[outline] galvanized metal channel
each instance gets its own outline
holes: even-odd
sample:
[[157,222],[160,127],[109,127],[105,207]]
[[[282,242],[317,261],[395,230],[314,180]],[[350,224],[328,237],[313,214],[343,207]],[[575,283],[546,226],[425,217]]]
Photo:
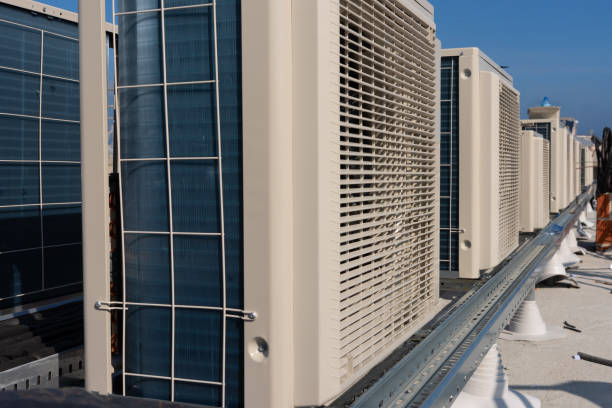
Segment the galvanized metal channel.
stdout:
[[534,285],[536,277],[535,269],[550,258],[574,224],[583,208],[593,196],[592,187],[570,204],[566,209],[533,239],[518,250],[507,263],[478,290],[461,300],[462,304],[441,324],[436,328],[361,396],[351,405],[356,408],[377,407],[432,407],[449,408],[497,338]]

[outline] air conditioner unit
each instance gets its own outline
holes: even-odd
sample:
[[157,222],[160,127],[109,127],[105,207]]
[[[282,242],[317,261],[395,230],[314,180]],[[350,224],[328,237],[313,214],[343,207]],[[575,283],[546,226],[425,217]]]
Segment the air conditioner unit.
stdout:
[[520,150],[520,186],[519,190],[520,194],[520,231],[525,232],[532,232],[537,229],[541,229],[548,224],[548,203],[545,197],[545,191],[544,187],[547,171],[545,163],[542,159],[547,153],[549,142],[541,135],[532,130],[522,131]]
[[441,274],[464,278],[479,278],[481,270],[494,267],[518,245],[519,219],[519,146],[520,128],[519,113],[520,95],[513,87],[513,78],[477,48],[462,48],[442,50],[441,139],[441,169],[440,266]]
[[523,132],[528,131],[533,131],[539,135],[543,139],[542,154],[541,160],[542,162],[542,167],[543,211],[541,218],[544,225],[548,224],[550,217],[550,205],[551,201],[550,196],[550,164],[551,160],[550,147],[550,141],[552,125],[551,122],[543,120],[531,120],[527,121],[523,120],[521,124]]
[[550,154],[549,169],[550,181],[549,185],[550,209],[550,213],[557,213],[566,206],[567,166],[567,147],[568,141],[565,127],[560,127],[560,108],[552,106],[540,106],[529,108],[529,119],[521,121],[523,130],[535,130],[548,137],[550,141]]
[[439,105],[439,43],[436,38],[432,7],[424,0],[230,0],[199,5],[136,9],[133,2],[119,1],[119,92],[124,233],[127,280],[124,343],[124,391],[131,395],[220,406],[270,407],[319,406],[334,400],[406,340],[422,325],[438,301]]
[[581,157],[581,147],[579,142],[573,137],[574,151],[574,165],[573,169],[574,173],[574,198],[578,196],[582,192],[581,173],[582,164]]

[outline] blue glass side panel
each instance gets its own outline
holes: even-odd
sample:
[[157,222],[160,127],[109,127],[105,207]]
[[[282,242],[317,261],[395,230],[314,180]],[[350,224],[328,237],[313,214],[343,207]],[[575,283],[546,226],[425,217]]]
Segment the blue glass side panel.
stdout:
[[181,232],[198,232],[215,233],[220,232],[220,212],[218,166],[217,160],[190,161],[176,161],[171,164],[173,217],[174,230]]
[[44,250],[45,287],[48,288],[71,284],[82,280],[82,244],[69,245],[54,247],[49,247],[45,246]]
[[[161,26],[161,17],[159,12],[150,12],[146,13],[118,16],[119,32],[118,52],[120,56],[118,60],[119,85],[152,84],[158,84],[163,82],[162,69]],[[119,9],[126,8],[122,6],[126,1],[118,1]],[[134,45],[138,47],[138,52],[133,52]],[[119,104],[123,105],[124,101],[121,97]],[[123,123],[129,122],[121,118]]]
[[42,211],[43,221],[43,234],[45,245],[61,245],[81,242],[82,238],[81,217],[81,205],[58,205],[56,206],[45,206]]
[[459,134],[458,129],[459,107],[458,78],[458,57],[443,57],[441,63],[441,130],[440,139],[441,143],[440,192],[440,227],[444,230],[440,230],[440,269],[447,271],[458,271],[458,234],[452,230],[458,229],[459,219],[459,213],[458,209],[459,197]]
[[39,203],[39,175],[38,164],[10,163],[0,163],[0,179],[3,184],[0,190],[0,205],[9,205],[32,204]]
[[[157,375],[162,376],[171,376],[171,309],[164,307],[153,307],[129,306],[126,315],[126,338],[130,339],[126,344],[125,357],[126,365],[125,369],[128,373]],[[148,397],[150,395],[141,395]]]
[[199,81],[209,79],[214,79],[214,54],[213,7],[202,7],[167,11],[165,14],[167,81],[172,82]]
[[170,400],[170,390],[171,388],[170,381],[166,380],[151,378],[147,378],[132,376],[126,376],[126,395],[134,397],[142,397],[166,400]]
[[171,303],[170,245],[168,235],[156,235],[126,234],[124,242],[125,248],[125,268],[126,290],[126,301],[133,302],[167,304]]
[[221,406],[222,402],[221,391],[221,387],[217,385],[213,385],[193,383],[189,383],[177,381],[175,384],[175,401],[184,403],[203,404],[216,407]]
[[81,170],[79,164],[67,164],[65,163],[57,164],[46,163],[42,165],[43,202],[48,203],[79,202],[81,199],[81,184],[80,180]]
[[0,112],[23,115],[39,116],[39,101],[40,83],[38,75],[27,74],[0,69],[0,88],[3,92],[0,92]]
[[178,309],[174,312],[176,317],[175,360],[175,373],[176,377],[221,382],[222,338],[222,313],[218,311],[209,311],[189,309]]
[[79,76],[78,67],[79,69],[78,54],[78,41],[50,34],[46,34],[44,40],[44,50],[43,73],[46,74],[71,79],[78,80]]
[[40,249],[10,253],[0,254],[0,297],[4,297],[15,296],[24,293],[36,291],[42,288],[42,253]]
[[4,116],[0,115],[0,157],[4,160],[38,160],[39,127],[38,119]]
[[120,103],[121,131],[121,152],[122,158],[159,158],[165,156],[165,133],[163,87],[155,87],[133,88],[119,90]]
[[170,147],[171,157],[210,157],[217,156],[216,106],[215,101],[215,89],[213,84],[206,84],[202,85],[189,85],[173,86],[168,89],[168,116],[170,139]]
[[40,223],[40,210],[36,207],[17,207],[15,208],[6,208],[0,209],[0,252],[10,251],[31,248],[37,248],[41,246]]
[[124,225],[125,230],[144,231],[168,231],[168,203],[166,163],[158,161],[122,162],[122,174]]
[[0,65],[7,67],[35,72],[39,72],[40,68],[40,50],[41,32],[32,29],[4,22],[0,22]]
[[[42,160],[75,161],[80,161],[80,125],[76,123],[63,122],[59,121],[43,120],[41,124],[42,136],[41,142],[42,148]],[[38,146],[35,147],[37,152]]]
[[[175,236],[174,243],[175,265],[174,269],[175,283],[175,303],[183,305],[213,306],[222,307],[222,283],[221,248],[219,237],[198,236]],[[206,262],[200,262],[205,258]]]
[[42,116],[48,118],[78,121],[80,117],[80,105],[79,84],[75,82],[67,81],[59,79],[45,78],[43,82]]

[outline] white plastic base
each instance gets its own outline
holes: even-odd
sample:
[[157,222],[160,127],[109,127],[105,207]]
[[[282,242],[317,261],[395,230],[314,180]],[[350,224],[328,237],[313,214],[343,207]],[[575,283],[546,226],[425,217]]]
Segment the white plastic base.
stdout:
[[558,250],[549,260],[546,264],[537,268],[535,272],[539,274],[536,280],[536,284],[550,278],[556,276],[568,277],[567,273],[563,264]]
[[[588,218],[587,214],[588,210],[585,210],[580,214],[579,219],[579,223],[585,226],[586,227],[590,228],[594,227],[594,223],[590,221],[588,221],[587,216]],[[590,205],[587,204],[586,209],[590,208]],[[592,213],[592,208],[591,211]]]
[[588,232],[584,230],[580,224],[579,224],[576,229],[576,231],[579,236],[588,240],[592,240],[592,235]]
[[589,204],[587,202],[586,209],[586,217],[589,218],[595,218],[596,214],[593,207]]
[[567,237],[562,240],[562,241],[558,251],[562,264],[566,267],[574,266],[580,263],[580,259],[575,255],[569,245]]
[[502,363],[501,356],[495,343],[484,357],[481,363],[463,389],[452,406],[452,408],[492,408],[490,407],[519,408],[527,407],[534,408],[540,408],[541,404],[540,400],[536,398],[508,388],[508,383]]
[[585,255],[585,252],[583,248],[579,246],[577,241],[576,234],[574,229],[571,229],[567,235],[566,238],[568,246],[573,253],[578,254]]
[[533,291],[527,300],[523,301],[508,325],[500,335],[500,339],[515,341],[544,341],[561,338],[565,335],[561,329],[557,330],[547,328],[535,299],[535,293]]

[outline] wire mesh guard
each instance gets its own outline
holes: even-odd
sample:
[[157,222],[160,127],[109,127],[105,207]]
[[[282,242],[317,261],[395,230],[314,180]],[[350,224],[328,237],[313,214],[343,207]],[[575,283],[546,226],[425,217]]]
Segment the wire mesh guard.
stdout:
[[407,9],[401,1],[355,1],[341,0],[339,4],[340,120],[340,223],[339,304],[340,312],[337,375],[341,382],[353,380],[356,372],[374,361],[410,332],[434,296],[435,249],[438,236],[435,223],[437,197],[436,86],[435,38],[432,30]]
[[26,295],[47,296],[51,289],[78,287],[82,280],[80,160],[79,89],[77,24],[66,21],[53,19],[2,3],[0,10],[0,86],[3,91],[0,96],[0,298],[3,304],[17,303]]
[[243,406],[242,383],[242,196],[240,0],[227,0],[222,2],[163,0],[156,2],[119,0],[112,7],[121,40],[115,57],[118,122],[123,238],[123,300],[122,374],[116,390],[126,395],[230,407]]

